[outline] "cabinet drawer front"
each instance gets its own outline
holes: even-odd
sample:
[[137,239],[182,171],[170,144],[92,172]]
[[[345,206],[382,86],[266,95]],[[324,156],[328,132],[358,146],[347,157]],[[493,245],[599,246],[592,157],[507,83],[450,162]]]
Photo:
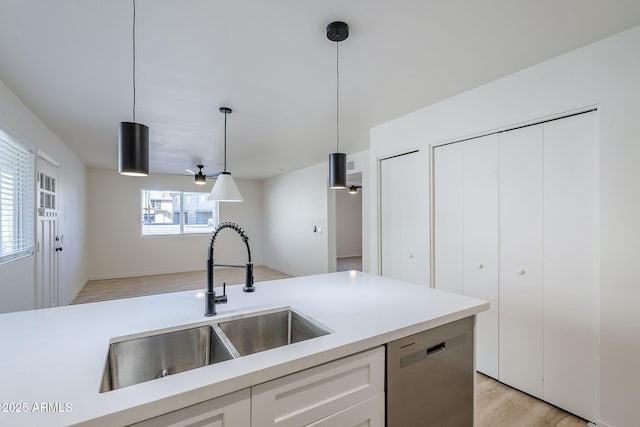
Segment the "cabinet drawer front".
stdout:
[[384,386],[384,348],[380,347],[375,349],[316,367],[259,385],[252,388],[252,427],[270,426],[289,427],[306,425],[315,422],[353,406],[383,392]]
[[250,427],[250,421],[249,413],[250,407],[250,389],[245,389],[233,393],[216,398],[150,419],[134,424],[135,427],[153,427],[157,426],[178,427],[200,426],[215,427]]
[[308,427],[333,427],[337,426],[350,427],[384,427],[384,394],[380,394],[368,400],[331,416],[309,425]]

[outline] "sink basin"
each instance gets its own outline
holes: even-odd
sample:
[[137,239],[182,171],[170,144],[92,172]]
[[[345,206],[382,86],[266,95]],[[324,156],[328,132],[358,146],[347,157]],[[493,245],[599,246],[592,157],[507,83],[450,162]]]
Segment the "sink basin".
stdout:
[[271,349],[329,334],[329,332],[312,320],[290,309],[273,312],[218,323],[217,325],[241,356]]
[[295,343],[328,334],[329,332],[314,321],[290,309],[279,310],[254,314],[232,320],[215,322],[201,326],[185,328],[117,341],[110,344],[104,370],[100,392],[106,392],[228,360],[242,356]]
[[223,340],[209,324],[205,326],[190,328],[121,341],[110,344],[100,392],[109,391],[216,363],[232,359],[234,355],[225,345]]

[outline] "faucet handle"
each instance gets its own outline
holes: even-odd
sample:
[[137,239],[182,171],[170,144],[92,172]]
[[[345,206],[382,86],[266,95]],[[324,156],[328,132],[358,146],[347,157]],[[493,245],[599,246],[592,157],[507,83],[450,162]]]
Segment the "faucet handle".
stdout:
[[219,303],[225,304],[227,303],[226,288],[226,282],[223,282],[223,294],[219,296],[216,296],[214,297],[215,303],[221,304]]

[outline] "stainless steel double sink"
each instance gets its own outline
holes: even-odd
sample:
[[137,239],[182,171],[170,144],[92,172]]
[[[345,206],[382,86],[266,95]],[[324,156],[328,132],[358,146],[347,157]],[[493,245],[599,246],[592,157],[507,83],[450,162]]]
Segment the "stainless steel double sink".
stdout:
[[229,320],[222,320],[204,325],[187,327],[114,342],[110,343],[101,385],[100,392],[106,392],[228,360],[329,334],[327,330],[311,319],[293,310],[288,308],[278,310],[252,314]]

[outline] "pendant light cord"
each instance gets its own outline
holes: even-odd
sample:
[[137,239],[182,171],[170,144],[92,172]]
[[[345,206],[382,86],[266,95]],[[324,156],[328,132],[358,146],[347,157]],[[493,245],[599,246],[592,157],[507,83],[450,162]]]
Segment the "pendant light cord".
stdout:
[[135,26],[136,20],[136,7],[135,0],[133,0],[133,28],[132,35],[133,57],[133,122],[136,122],[135,112],[136,100],[136,43],[135,30],[136,24]]
[[336,152],[339,152],[339,80],[339,43],[337,40],[336,43],[336,99]]
[[225,174],[227,172],[226,168],[227,162],[227,114],[229,114],[225,111],[224,115],[225,119],[224,124],[224,170]]

